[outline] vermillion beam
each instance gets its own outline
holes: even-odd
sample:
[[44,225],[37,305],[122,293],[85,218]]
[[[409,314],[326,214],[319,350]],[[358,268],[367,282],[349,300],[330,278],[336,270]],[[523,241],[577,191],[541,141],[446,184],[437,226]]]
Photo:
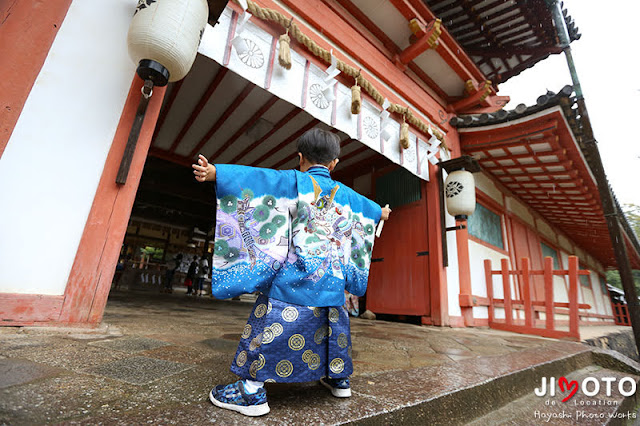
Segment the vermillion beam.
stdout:
[[249,82],[244,88],[242,92],[236,97],[232,103],[224,112],[216,122],[209,130],[196,146],[192,150],[188,156],[190,157],[194,157],[216,132],[226,121],[251,92],[255,86],[253,83]]
[[[481,146],[490,145],[494,148],[505,146],[512,144],[517,145],[519,141],[537,134],[543,134],[552,132],[558,128],[558,122],[554,120],[549,121],[537,122],[535,124],[523,123],[526,125],[517,125],[510,127],[501,128],[498,137],[495,129],[479,132],[474,132],[472,137],[465,137],[465,132],[461,132],[464,149],[476,149]],[[536,144],[535,140],[529,143]]]
[[[374,44],[382,43],[382,46],[378,48],[391,60],[402,51],[388,36],[355,5],[349,0],[325,0],[327,5],[345,20],[351,19],[340,7],[357,19],[354,29],[369,40]],[[450,101],[450,96],[445,93],[423,70],[414,63],[410,63],[407,67],[412,71],[432,90],[437,93],[440,97],[448,102]],[[364,28],[364,32],[357,27],[360,23]],[[376,40],[371,40],[370,36],[367,32],[371,33]]]
[[[484,73],[478,67],[466,54],[461,54],[458,52],[464,52],[463,48],[460,46],[446,29],[441,27],[442,33],[439,40],[440,42],[436,50],[440,55],[454,70],[464,81],[471,79],[475,83],[486,80]],[[414,18],[418,18],[424,25],[438,18],[421,0],[391,0],[392,4],[399,10],[408,21]]]
[[405,49],[398,55],[398,59],[401,64],[406,65],[418,56],[434,46],[431,38],[437,26],[439,29],[440,25],[440,21],[432,21],[426,29],[426,33],[421,36],[418,40]]
[[356,149],[348,154],[343,156],[341,159],[342,162],[346,162],[352,158],[366,151],[371,148],[366,147],[368,146],[363,146]]
[[[274,164],[271,168],[277,169],[289,162],[295,158],[298,157],[298,152],[293,152],[288,156]],[[341,148],[343,148],[355,140],[353,139],[347,139],[346,142],[341,143]],[[330,131],[333,133],[337,133],[340,131],[335,128]]]
[[184,166],[191,167],[193,160],[189,158],[183,157],[177,154],[166,151],[152,146],[149,150],[149,155],[158,158],[169,161],[173,163],[178,164]]
[[246,121],[244,125],[239,128],[228,140],[223,143],[220,147],[211,157],[212,158],[217,159],[227,149],[259,119],[280,99],[276,96],[272,96],[253,116]]
[[198,103],[183,126],[168,151],[174,152],[176,148],[180,143],[189,129],[211,97],[222,81],[229,70],[225,67],[221,67],[204,94],[200,98]]
[[230,163],[236,163],[242,159],[246,155],[270,137],[276,132],[283,126],[294,118],[304,110],[294,107],[289,113],[275,124],[271,130],[258,140],[246,147],[243,151],[238,154],[232,159]]
[[167,98],[157,122],[152,139],[152,145],[155,140],[158,134],[161,129],[168,114],[177,96],[184,81],[184,78],[175,83],[172,83],[172,89],[170,93]]
[[295,140],[308,130],[309,130],[321,122],[317,119],[313,119],[307,124],[281,143],[276,146],[256,160],[251,163],[251,166],[256,166],[258,165],[282,149]]

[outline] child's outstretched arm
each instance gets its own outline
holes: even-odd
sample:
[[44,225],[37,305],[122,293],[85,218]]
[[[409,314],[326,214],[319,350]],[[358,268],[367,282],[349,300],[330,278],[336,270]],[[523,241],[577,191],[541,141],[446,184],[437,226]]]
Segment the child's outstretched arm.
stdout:
[[204,156],[200,154],[198,160],[198,164],[192,164],[193,171],[195,178],[198,182],[212,181],[216,181],[216,167],[208,162],[208,160]]

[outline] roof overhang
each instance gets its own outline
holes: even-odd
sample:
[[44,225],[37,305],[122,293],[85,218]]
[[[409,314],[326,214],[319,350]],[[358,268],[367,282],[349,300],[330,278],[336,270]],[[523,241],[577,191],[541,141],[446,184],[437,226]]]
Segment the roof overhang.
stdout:
[[[590,170],[560,106],[555,106],[512,121],[478,127],[459,129],[463,152],[474,157],[487,172],[531,208],[607,267],[616,266],[614,253],[595,178]],[[629,239],[626,244],[630,259],[636,267],[640,266],[640,257]]]

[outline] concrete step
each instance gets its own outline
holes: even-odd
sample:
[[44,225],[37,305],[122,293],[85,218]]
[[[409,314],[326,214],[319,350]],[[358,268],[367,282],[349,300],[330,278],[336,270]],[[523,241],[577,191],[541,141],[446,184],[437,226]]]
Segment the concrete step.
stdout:
[[[627,424],[635,421],[637,416],[635,408],[638,402],[635,395],[627,396],[620,393],[619,383],[624,379],[623,392],[629,393],[637,386],[629,382],[627,377],[637,383],[638,376],[593,365],[578,370],[564,376],[570,384],[564,386],[564,392],[556,385],[555,396],[551,396],[548,381],[545,395],[538,396],[534,391],[502,407],[468,424],[476,426],[491,425],[513,425],[550,423],[556,425],[575,425]],[[585,382],[588,395],[584,393],[583,388]],[[608,392],[607,388],[607,381],[611,384]],[[539,387],[541,395],[544,389]]]
[[[389,394],[402,394],[403,403],[396,403],[395,409],[373,413],[349,423],[368,425],[409,424],[449,425],[472,423],[478,425],[513,424],[545,424],[550,418],[551,424],[576,424],[575,419],[578,411],[581,418],[578,424],[603,424],[602,412],[606,421],[635,420],[636,396],[623,397],[617,387],[620,380],[628,376],[636,385],[640,377],[640,365],[615,351],[594,349],[571,354],[548,361],[535,362],[535,351],[520,352],[517,361],[506,355],[479,366],[476,360],[458,364],[459,372],[443,371],[434,372],[435,376],[420,376],[421,371],[416,370],[391,377],[376,376],[380,383],[375,392],[378,396]],[[557,388],[555,397],[538,397],[533,391],[540,386],[542,378],[558,378],[565,376],[573,389],[573,379],[580,385],[588,376],[598,380],[602,390],[596,396],[588,397],[579,390],[568,402],[561,402],[568,392],[563,393]],[[603,377],[615,377],[612,394],[606,397],[605,384],[599,380]],[[469,374],[475,371],[494,377],[483,381],[469,380]],[[561,417],[563,411],[568,414],[571,410],[574,421],[568,417],[564,423]],[[517,368],[513,361],[522,363],[523,368]],[[625,383],[625,392],[630,389],[631,383]],[[590,383],[587,389],[591,391],[594,384]],[[433,389],[436,382],[439,389]]]

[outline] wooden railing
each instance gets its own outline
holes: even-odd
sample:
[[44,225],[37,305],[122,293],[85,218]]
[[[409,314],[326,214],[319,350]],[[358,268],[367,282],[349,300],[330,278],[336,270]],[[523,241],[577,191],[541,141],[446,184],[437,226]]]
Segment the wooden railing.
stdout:
[[[555,338],[567,338],[579,340],[579,309],[589,309],[591,305],[578,303],[578,276],[590,274],[588,270],[579,270],[579,259],[574,256],[569,256],[568,270],[553,270],[553,259],[549,257],[544,258],[544,270],[530,270],[528,258],[521,258],[521,270],[509,270],[508,259],[501,259],[501,270],[492,270],[491,261],[487,258],[484,262],[487,293],[489,299],[488,314],[489,327],[496,329]],[[568,303],[554,302],[553,276],[565,276],[569,277]],[[555,326],[555,318],[556,308],[568,308],[569,322],[569,331],[557,330]],[[532,300],[532,281],[531,276],[542,275],[544,279],[544,300]],[[503,299],[494,298],[493,281],[494,274],[502,276]],[[512,300],[511,283],[511,277],[515,277],[513,281],[517,284],[516,277],[520,278],[522,293],[522,300]],[[545,319],[542,328],[537,327],[535,310],[545,312]],[[505,320],[495,318],[495,307],[504,307]],[[513,314],[515,309],[524,311],[524,321],[514,318]]]
[[612,303],[612,309],[614,320],[616,325],[631,326],[629,314],[628,310],[628,306],[626,304],[618,303]]

